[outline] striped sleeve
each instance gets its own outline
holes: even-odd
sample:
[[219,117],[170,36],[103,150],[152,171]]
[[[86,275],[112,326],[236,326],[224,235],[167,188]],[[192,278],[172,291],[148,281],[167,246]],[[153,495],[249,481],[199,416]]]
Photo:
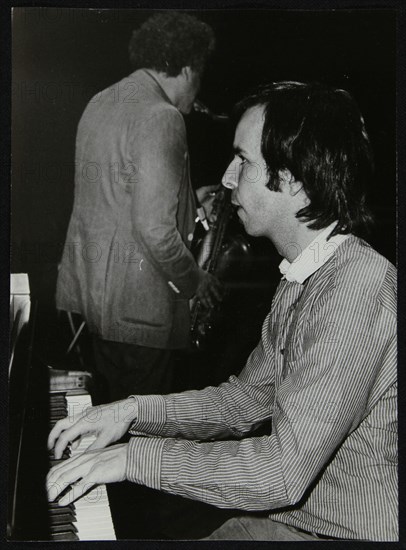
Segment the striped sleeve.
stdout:
[[159,434],[162,430],[166,421],[166,403],[164,397],[159,395],[148,395],[146,396],[139,395],[133,396],[137,402],[137,417],[132,424],[129,430],[130,434],[134,435],[145,434]]
[[126,473],[126,479],[132,482],[145,485],[154,489],[160,489],[160,476],[162,456],[162,450],[165,440],[156,438],[132,437],[128,443]]
[[132,435],[142,434],[169,437],[182,437],[186,439],[209,440],[228,437],[241,437],[271,418],[275,392],[274,385],[273,348],[268,341],[269,315],[262,326],[263,338],[248,359],[246,367],[238,377],[232,375],[228,381],[217,387],[210,387],[197,391],[193,390],[164,396],[137,396],[139,414],[129,430]]

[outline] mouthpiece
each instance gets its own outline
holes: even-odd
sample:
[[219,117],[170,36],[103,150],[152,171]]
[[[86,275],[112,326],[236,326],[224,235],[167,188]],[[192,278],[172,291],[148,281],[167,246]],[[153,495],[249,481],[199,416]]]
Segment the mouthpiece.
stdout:
[[205,114],[211,118],[213,120],[222,120],[224,121],[229,119],[228,115],[224,114],[216,114],[211,111],[206,105],[199,100],[195,100],[193,104],[193,109],[197,112],[199,112]]

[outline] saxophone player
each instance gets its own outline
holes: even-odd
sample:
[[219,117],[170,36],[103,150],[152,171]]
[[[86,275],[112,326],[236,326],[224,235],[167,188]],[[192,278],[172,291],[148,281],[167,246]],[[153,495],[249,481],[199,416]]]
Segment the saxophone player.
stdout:
[[[214,35],[211,27],[189,14],[168,11],[152,16],[135,30],[129,44],[130,57],[134,70],[129,76],[99,93],[88,104],[79,123],[76,142],[75,198],[57,281],[56,304],[58,309],[82,315],[91,334],[95,356],[95,375],[104,391],[98,402],[125,398],[129,389],[136,394],[163,393],[171,390],[173,371],[172,350],[188,347],[190,326],[189,299],[195,295],[209,308],[220,297],[218,280],[198,267],[190,250],[196,219],[195,197],[191,186],[185,124],[182,115],[192,110],[207,61],[214,48]],[[211,187],[198,190],[200,202],[209,203]]]

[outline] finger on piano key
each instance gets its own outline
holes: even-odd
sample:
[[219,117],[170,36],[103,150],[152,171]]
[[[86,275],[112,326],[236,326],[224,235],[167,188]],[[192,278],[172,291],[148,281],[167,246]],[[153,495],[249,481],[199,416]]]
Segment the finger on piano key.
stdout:
[[[116,540],[108,499],[106,485],[100,485],[95,487],[82,497],[66,506],[61,506],[56,502],[49,502],[50,515],[57,515],[61,513],[67,515],[71,514],[73,518],[72,525],[74,529],[67,526],[65,531],[52,533],[51,539],[56,541],[71,540]],[[71,396],[58,394],[57,399],[59,405],[63,402],[63,406],[55,407],[60,409],[53,420],[54,425],[59,419],[58,414],[62,414],[62,418],[66,417],[69,409],[77,412],[82,406],[83,410],[92,405],[89,394]],[[78,456],[90,446],[96,438],[92,436],[83,436],[77,449],[73,449],[70,444],[64,451],[61,461],[68,458]],[[50,459],[54,461],[54,454],[51,449],[50,454]]]

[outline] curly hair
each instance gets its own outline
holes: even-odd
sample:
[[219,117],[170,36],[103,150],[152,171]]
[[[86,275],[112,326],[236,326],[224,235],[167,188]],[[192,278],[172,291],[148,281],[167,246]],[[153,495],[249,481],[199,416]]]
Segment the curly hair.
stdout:
[[129,45],[130,60],[134,70],[141,68],[148,68],[165,73],[169,76],[177,76],[183,67],[189,66],[198,73],[202,73],[207,59],[214,49],[215,40],[213,31],[210,26],[191,15],[172,11],[168,11],[153,16],[143,23],[141,27],[133,32]]
[[285,81],[260,87],[255,93],[242,100],[237,106],[239,116],[252,106],[264,105],[264,122],[261,145],[261,152],[267,166],[269,180],[267,187],[275,192],[280,189],[279,170],[288,169],[296,181],[300,181],[310,203],[297,213],[297,217],[309,223],[309,228],[321,229],[338,220],[332,235],[340,233],[366,234],[373,220],[366,203],[366,190],[373,174],[373,156],[363,118],[352,96],[345,90],[332,88],[320,83],[304,83]]

